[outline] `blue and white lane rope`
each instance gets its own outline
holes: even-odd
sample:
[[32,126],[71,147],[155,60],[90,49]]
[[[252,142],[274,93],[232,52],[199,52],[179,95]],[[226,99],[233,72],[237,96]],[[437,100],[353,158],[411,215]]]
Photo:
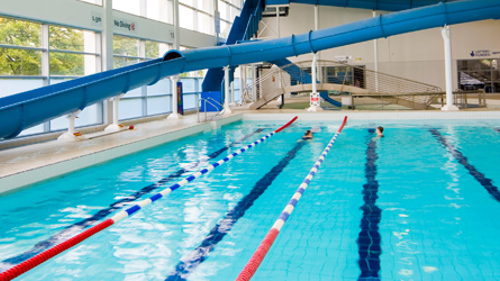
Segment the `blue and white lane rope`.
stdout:
[[78,244],[99,232],[116,223],[130,216],[142,208],[163,197],[168,196],[171,192],[201,176],[208,173],[217,167],[227,162],[236,156],[264,141],[293,123],[298,117],[296,116],[285,125],[254,142],[242,148],[202,170],[189,176],[184,179],[165,189],[147,199],[141,201],[123,211],[121,211],[112,217],[59,244],[38,254],[23,262],[3,272],[0,272],[0,281],[11,280],[28,271],[66,250]]
[[209,173],[217,167],[220,166],[229,161],[236,156],[240,154],[262,142],[274,135],[276,133],[272,132],[267,135],[248,145],[243,148],[239,149],[235,152],[216,162],[203,169],[200,171],[193,174],[165,189],[148,198],[141,201],[125,210],[119,212],[109,219],[113,220],[115,223],[133,214],[142,208],[163,197],[167,196],[172,192],[190,182],[191,182],[202,175]]
[[255,146],[264,141],[272,136],[276,133],[282,130],[287,127],[297,119],[297,116],[283,126],[276,130],[246,146],[237,150],[237,151],[214,163],[209,165],[208,167],[187,177],[184,179],[161,191],[150,197],[139,202],[135,205],[125,210],[121,211],[110,218],[115,223],[133,214],[142,208],[163,197],[165,197],[175,190],[194,180],[202,175],[206,174],[210,172],[217,167],[222,165],[238,155]]
[[236,280],[239,281],[247,281],[251,279],[266,255],[275,240],[281,229],[293,211],[301,197],[324,160],[333,144],[345,125],[347,119],[346,115],[342,124],[336,134],[332,138],[327,146],[304,180],[295,193],[292,198],[270,230],[243,270],[241,272]]

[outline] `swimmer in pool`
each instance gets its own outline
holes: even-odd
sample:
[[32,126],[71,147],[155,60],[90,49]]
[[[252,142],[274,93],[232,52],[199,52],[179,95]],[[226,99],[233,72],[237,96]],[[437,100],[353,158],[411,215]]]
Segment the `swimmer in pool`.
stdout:
[[312,139],[313,137],[312,132],[311,130],[307,130],[305,133],[305,135],[301,138],[306,139]]
[[377,127],[376,131],[377,137],[384,137],[383,133],[384,129],[382,126],[378,126],[380,127]]

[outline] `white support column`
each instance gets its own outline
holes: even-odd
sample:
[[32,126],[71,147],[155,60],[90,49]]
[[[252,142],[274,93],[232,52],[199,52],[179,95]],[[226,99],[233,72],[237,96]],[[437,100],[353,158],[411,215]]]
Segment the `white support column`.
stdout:
[[235,97],[235,93],[234,88],[235,90],[234,83],[234,79],[230,84],[230,95],[231,99],[230,102],[230,106],[236,106]]
[[[318,66],[319,55],[320,54],[317,53],[313,54],[313,58],[311,66],[312,76],[311,74],[312,92],[310,95],[310,107],[306,109],[308,110],[306,111],[311,111],[313,112],[318,111],[322,111],[322,108],[320,106],[320,101],[319,94],[317,91],[317,82],[318,76],[317,78]],[[314,22],[315,30],[317,31],[319,27],[319,10],[318,5],[314,5]]]
[[240,105],[242,105],[244,101],[244,94],[246,90],[246,79],[247,69],[246,65],[242,65],[241,67],[240,65]]
[[229,105],[229,92],[230,88],[229,81],[229,66],[225,66],[224,69],[225,78],[224,76],[225,81],[225,85],[224,89],[225,93],[224,104],[224,115],[228,115],[232,113],[232,112]]
[[310,95],[310,107],[306,110],[314,112],[317,111],[322,111],[322,109],[320,106],[319,94],[317,91],[317,82],[316,84],[317,76],[317,57],[318,56],[314,55],[311,67],[312,73],[311,78],[312,88],[312,92]]
[[256,74],[256,65],[252,65],[251,67],[252,77],[251,75],[252,81],[252,100],[253,102],[257,100],[257,91]]
[[[323,83],[323,79],[322,75],[321,66],[319,63],[320,59],[320,53],[319,51],[315,54],[314,55],[316,56],[317,64],[317,80],[321,82],[319,83]],[[314,14],[315,18],[314,19],[315,31],[318,31],[320,27],[319,24],[319,7],[320,6],[316,5],[314,7]]]
[[[376,92],[379,92],[379,80],[378,73],[379,69],[378,64],[379,64],[378,59],[379,59],[378,54],[378,40],[376,39],[373,40],[374,48],[374,62],[375,80],[375,88]],[[375,11],[373,11],[373,17],[375,17],[377,16],[377,12]]]
[[[178,114],[178,106],[177,101],[178,97],[177,90],[177,83],[181,77],[179,75],[175,75],[170,78],[171,82],[172,94],[172,112],[167,118],[167,120],[175,120],[182,119],[182,116]],[[179,14],[179,0],[173,0],[173,13],[174,35],[174,40],[173,49],[179,50],[180,46],[180,37]]]
[[166,118],[169,120],[175,120],[182,119],[182,116],[178,114],[178,106],[177,101],[178,97],[177,88],[177,83],[179,80],[179,76],[177,75],[171,77],[172,91],[172,113]]
[[42,52],[41,59],[41,75],[47,78],[44,82],[44,86],[49,84],[50,77],[49,56],[50,56],[49,49],[49,29],[48,25],[44,24],[43,24],[41,28],[41,35],[42,47],[46,50]]
[[278,38],[281,38],[280,25],[280,17],[279,8],[281,7],[277,6],[276,7],[276,33]]
[[[102,50],[101,48],[102,60],[101,59],[102,66],[102,70],[105,71],[113,69],[113,29],[114,25],[113,18],[112,0],[103,0],[103,8],[104,12],[103,21],[103,28],[101,44]],[[103,102],[104,108],[104,120],[105,124],[112,124],[112,116],[113,112],[112,107],[112,103],[109,99]]]
[[218,0],[213,0],[214,14],[214,30],[216,38],[216,43],[217,45],[220,39],[220,14],[218,6]]
[[[49,58],[50,54],[49,47],[49,29],[48,25],[44,24],[42,24],[41,29],[41,38],[42,48],[45,49],[42,53],[41,56],[41,72],[42,76],[46,79],[43,79],[43,85],[45,86],[49,85],[50,81],[50,65]],[[47,121],[43,123],[44,128],[44,132],[49,132],[50,130],[50,121]]]
[[80,140],[84,139],[83,135],[79,132],[75,132],[75,118],[77,118],[77,115],[82,111],[78,110],[67,116],[69,122],[68,131],[60,136],[58,138],[59,141],[73,141]]
[[312,72],[311,76],[312,90],[313,93],[317,93],[317,57],[318,56],[314,55],[311,67]]
[[314,18],[315,30],[318,30],[319,28],[319,9],[318,5],[315,5],[314,8]]
[[143,17],[147,18],[147,5],[146,0],[140,0],[139,3],[140,6],[139,13],[140,16]]
[[174,15],[173,21],[174,27],[174,44],[173,48],[177,50],[179,50],[180,44],[180,35],[179,16],[179,0],[173,0],[173,5],[174,5],[173,9]]
[[119,119],[118,115],[119,109],[119,102],[121,98],[124,94],[117,96],[111,98],[112,108],[112,123],[105,128],[106,133],[107,132],[114,132],[119,131],[125,129],[125,127],[124,126],[119,124]]
[[441,109],[447,111],[455,111],[460,110],[454,104],[453,92],[452,63],[451,44],[450,35],[450,31],[449,26],[445,26],[445,27],[441,29],[442,36],[444,41],[445,61],[445,70],[446,92],[446,105]]

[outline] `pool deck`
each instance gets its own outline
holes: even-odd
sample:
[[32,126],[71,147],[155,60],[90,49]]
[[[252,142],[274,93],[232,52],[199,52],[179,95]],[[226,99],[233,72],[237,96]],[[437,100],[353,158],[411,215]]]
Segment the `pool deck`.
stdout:
[[255,111],[239,109],[232,114],[213,121],[199,123],[196,115],[189,115],[179,120],[172,120],[162,119],[146,123],[138,124],[134,130],[126,130],[112,134],[99,136],[103,133],[95,133],[87,134],[85,140],[72,142],[63,142],[55,140],[0,150],[0,195],[10,193],[16,190],[27,187],[35,183],[46,180],[130,154],[190,135],[208,131],[221,126],[241,120],[265,121],[286,121],[298,115],[300,120],[310,121],[335,120],[341,120],[343,116],[348,115],[351,120],[366,120],[377,121],[418,119],[423,120],[438,119],[442,120],[471,119],[500,119],[500,111],[467,111],[453,112],[431,111],[363,111],[342,110],[315,112],[289,109],[284,110],[272,109],[266,109]]

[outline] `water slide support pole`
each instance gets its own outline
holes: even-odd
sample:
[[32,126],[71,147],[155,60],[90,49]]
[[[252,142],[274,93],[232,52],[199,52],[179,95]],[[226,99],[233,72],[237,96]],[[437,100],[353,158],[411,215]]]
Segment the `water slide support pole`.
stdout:
[[[317,75],[318,59],[318,55],[316,52],[313,56],[313,58],[311,67],[312,73],[312,82],[311,80],[312,86],[312,92],[310,95],[310,107],[306,110],[314,112],[317,111],[322,111],[322,108],[320,106],[319,94],[317,91]],[[315,25],[315,30],[318,30],[319,24],[318,15],[319,11],[318,9],[318,5],[314,5],[314,15],[315,17],[314,21]]]
[[445,70],[446,92],[446,105],[442,107],[442,111],[455,111],[460,110],[454,104],[453,92],[452,65],[451,43],[449,26],[446,26],[441,29],[442,36],[444,41],[445,63]]
[[227,115],[232,114],[232,112],[229,105],[229,98],[230,92],[229,94],[230,89],[229,80],[229,66],[225,66],[224,69],[225,83],[224,90],[225,94],[224,103],[224,114],[222,115]]
[[[103,0],[104,15],[103,18],[103,29],[101,45],[102,58],[101,59],[101,69],[104,71],[113,70],[113,32],[114,24],[112,4],[112,0]],[[105,124],[109,124],[113,123],[112,116],[113,107],[111,99],[103,100],[104,114],[104,120],[103,120]]]
[[240,105],[242,105],[244,100],[244,93],[246,90],[247,69],[246,65],[242,65],[241,67],[240,65]]
[[254,64],[251,65],[252,79],[252,102],[256,101],[257,99],[256,94],[257,96],[257,87],[256,70],[256,65]]
[[[280,6],[276,6],[276,30],[277,38],[281,38],[280,23]],[[278,77],[279,80],[278,83],[280,86],[281,89],[282,87],[282,72],[280,69]],[[278,102],[282,104],[284,103],[284,94],[283,94],[277,98]]]
[[[230,81],[230,98],[231,96],[230,106],[236,106],[235,97],[235,93],[234,88],[235,90],[234,83],[234,79],[231,83]],[[236,73],[236,70],[235,71]]]
[[[314,54],[317,58],[317,67],[316,65],[317,71],[317,80],[320,82],[318,83],[323,83],[322,75],[321,66],[319,63],[320,59],[320,51],[319,51]],[[317,5],[314,6],[315,24],[315,31],[318,31],[320,27],[319,26],[319,6]]]
[[78,110],[72,113],[71,113],[67,116],[68,120],[68,131],[60,136],[58,137],[58,141],[75,141],[75,140],[84,138],[80,133],[76,132],[75,131],[75,118],[77,118],[77,116],[81,111],[82,110]]
[[118,113],[119,111],[119,101],[122,95],[111,98],[110,100],[112,104],[112,109],[111,107],[112,115],[112,123],[105,128],[105,131],[108,132],[114,132],[119,131],[122,127],[119,123]]
[[[379,90],[379,79],[378,74],[379,68],[378,45],[378,40],[376,39],[373,40],[374,52],[374,62],[375,80],[375,90],[378,94]],[[373,13],[373,17],[377,17],[377,13],[374,9]]]

